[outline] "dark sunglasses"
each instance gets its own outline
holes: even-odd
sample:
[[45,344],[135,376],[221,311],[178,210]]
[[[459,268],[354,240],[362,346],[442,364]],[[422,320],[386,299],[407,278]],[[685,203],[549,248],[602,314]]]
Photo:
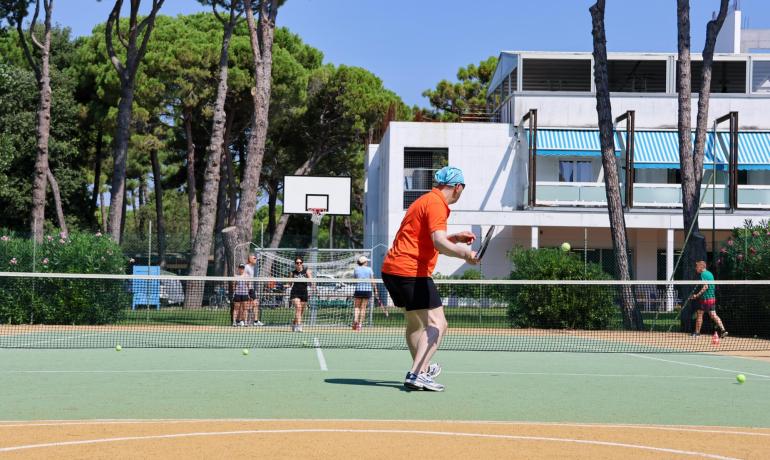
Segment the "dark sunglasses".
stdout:
[[295,264],[301,264],[304,262],[300,261],[295,261]]

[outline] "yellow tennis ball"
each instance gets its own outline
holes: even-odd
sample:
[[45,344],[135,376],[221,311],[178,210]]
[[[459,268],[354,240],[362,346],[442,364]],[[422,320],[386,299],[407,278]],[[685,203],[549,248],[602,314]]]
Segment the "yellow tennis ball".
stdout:
[[739,384],[743,384],[745,382],[746,378],[744,374],[738,374],[736,377],[737,381]]
[[562,251],[566,252],[570,251],[571,247],[569,243],[567,242],[563,242],[560,247]]
[[249,350],[247,349],[243,349],[242,352],[243,355],[247,355],[249,354]]
[[115,350],[119,352],[120,351],[122,350],[122,346],[120,345],[116,345]]

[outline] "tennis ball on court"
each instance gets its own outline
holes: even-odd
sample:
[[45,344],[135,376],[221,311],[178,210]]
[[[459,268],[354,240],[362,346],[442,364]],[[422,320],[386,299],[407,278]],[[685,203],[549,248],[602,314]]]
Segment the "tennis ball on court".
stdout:
[[122,346],[120,345],[116,345],[115,350],[119,352],[120,351],[122,350]]
[[739,384],[743,384],[745,382],[746,378],[744,374],[738,374],[736,377],[736,379]]
[[571,247],[569,243],[567,242],[563,242],[560,247],[562,251],[566,252],[570,251]]
[[247,355],[249,354],[249,350],[247,349],[243,349],[242,352],[243,355]]

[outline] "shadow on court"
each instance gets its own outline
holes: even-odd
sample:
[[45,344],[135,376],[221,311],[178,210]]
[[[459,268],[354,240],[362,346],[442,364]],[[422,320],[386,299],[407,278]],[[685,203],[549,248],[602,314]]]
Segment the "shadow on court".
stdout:
[[361,378],[329,378],[331,379],[325,379],[325,383],[348,385],[371,386],[396,388],[402,391],[410,391],[404,387],[403,382],[387,380],[359,379]]

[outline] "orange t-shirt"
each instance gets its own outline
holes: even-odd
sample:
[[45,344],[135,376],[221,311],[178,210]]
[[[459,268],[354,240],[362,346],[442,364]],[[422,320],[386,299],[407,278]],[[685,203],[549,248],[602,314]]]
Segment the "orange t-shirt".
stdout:
[[434,188],[416,200],[408,209],[395,238],[392,246],[389,250],[382,265],[382,272],[388,274],[409,277],[427,277],[431,276],[436,264],[439,252],[433,247],[432,232],[439,230],[447,231],[447,220],[450,210],[444,196],[438,189]]

